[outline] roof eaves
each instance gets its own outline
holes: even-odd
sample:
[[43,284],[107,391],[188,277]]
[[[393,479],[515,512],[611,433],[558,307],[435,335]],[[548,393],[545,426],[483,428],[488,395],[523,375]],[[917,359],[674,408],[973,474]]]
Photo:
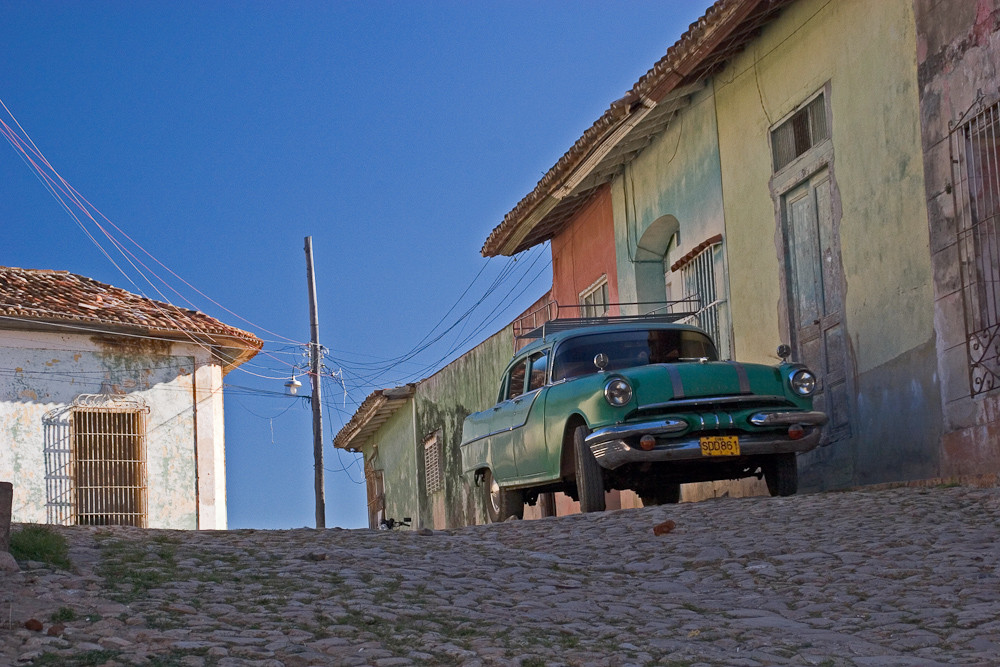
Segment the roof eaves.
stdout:
[[[520,201],[491,232],[481,250],[482,256],[511,255],[526,249],[525,242],[534,227],[539,224],[583,183],[601,160],[638,125],[647,114],[680,86],[695,83],[690,77],[691,73],[699,70],[715,49],[755,11],[763,7],[768,17],[779,7],[792,0],[717,0],[698,21],[694,23],[654,66],[638,80],[626,95],[612,103],[608,110],[591,126],[541,179],[533,190]],[[604,180],[611,180],[612,172],[605,175]],[[591,189],[599,184],[587,183]]]
[[333,447],[357,453],[367,441],[404,403],[415,395],[416,384],[412,383],[398,387],[375,390],[363,401],[349,421],[334,437]]

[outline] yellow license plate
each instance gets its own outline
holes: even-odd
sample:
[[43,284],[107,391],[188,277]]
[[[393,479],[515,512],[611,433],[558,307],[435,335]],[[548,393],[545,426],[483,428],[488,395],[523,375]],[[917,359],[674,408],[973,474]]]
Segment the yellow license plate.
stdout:
[[700,438],[700,448],[703,456],[736,456],[740,455],[738,436],[708,436]]

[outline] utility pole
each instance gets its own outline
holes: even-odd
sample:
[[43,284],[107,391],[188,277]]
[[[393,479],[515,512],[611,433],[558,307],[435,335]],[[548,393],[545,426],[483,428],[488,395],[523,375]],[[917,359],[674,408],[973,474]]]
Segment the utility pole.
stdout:
[[311,337],[310,352],[310,375],[312,382],[312,394],[311,401],[313,417],[313,432],[315,477],[316,529],[325,528],[325,489],[323,455],[323,443],[321,397],[321,350],[319,342],[319,332],[316,291],[311,235],[305,238],[305,248],[310,306]]

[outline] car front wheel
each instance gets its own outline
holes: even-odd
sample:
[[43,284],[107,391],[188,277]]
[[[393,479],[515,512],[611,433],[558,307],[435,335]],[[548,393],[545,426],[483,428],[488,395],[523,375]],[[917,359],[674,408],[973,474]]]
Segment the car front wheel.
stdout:
[[589,431],[586,426],[581,425],[574,431],[574,445],[576,481],[581,513],[605,511],[605,498],[603,469],[599,466],[593,453],[584,440]]
[[764,465],[763,469],[766,485],[771,496],[790,496],[796,494],[798,487],[798,477],[796,457],[794,453],[776,454]]
[[524,507],[523,499],[520,493],[500,487],[490,470],[486,470],[483,477],[482,486],[488,518],[491,523],[496,523],[505,521],[512,516],[522,520]]

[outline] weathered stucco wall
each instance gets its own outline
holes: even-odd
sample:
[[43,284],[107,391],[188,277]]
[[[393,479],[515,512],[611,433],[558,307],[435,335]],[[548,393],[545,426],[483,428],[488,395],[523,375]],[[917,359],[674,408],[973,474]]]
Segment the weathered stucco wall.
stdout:
[[383,471],[385,503],[385,518],[391,518],[398,521],[408,517],[417,520],[420,515],[421,498],[419,493],[418,462],[416,452],[415,431],[412,398],[392,415],[381,427],[369,444],[362,449],[365,459],[370,460],[372,469]]
[[962,125],[1000,99],[1000,0],[978,0],[974,2],[916,0],[917,50],[926,193],[935,293],[935,323],[945,425],[942,444],[941,475],[946,476],[1000,472],[1000,390],[985,391],[973,396],[961,273],[960,230],[969,227],[968,213],[961,196],[962,163],[955,165],[951,159],[960,153],[951,144],[962,140]]
[[911,0],[886,0],[881,2],[802,0],[790,6],[715,78],[730,276],[734,289],[731,306],[737,357],[751,361],[772,361],[776,343],[787,339],[786,304],[781,277],[781,218],[768,184],[773,173],[769,131],[824,86],[831,110],[833,217],[839,235],[844,281],[844,319],[849,339],[848,373],[853,385],[852,440],[805,456],[804,487],[809,488],[935,475],[940,416],[934,346],[933,293],[923,189],[917,93],[915,28]]
[[803,0],[788,7],[750,46],[716,77],[716,86],[732,282],[757,299],[734,298],[732,306],[738,353],[744,358],[768,359],[781,335],[777,310],[781,298],[775,238],[776,214],[771,194],[765,186],[772,174],[769,129],[829,81],[836,182],[842,207],[841,246],[847,282],[846,306],[859,373],[869,370],[929,341],[933,335],[932,296],[920,150],[920,132],[917,101],[914,23],[909,0],[887,0],[883,2]]
[[[0,330],[0,394],[0,478],[14,482],[14,521],[43,523],[52,520],[46,506],[51,500],[52,455],[59,424],[68,419],[68,409],[80,394],[96,394],[107,391],[141,397],[150,408],[147,426],[148,523],[149,527],[194,529],[198,527],[198,495],[217,513],[210,527],[225,527],[225,468],[200,495],[197,491],[198,476],[192,378],[197,371],[196,364],[205,364],[209,352],[193,346],[137,339],[99,338],[81,335]],[[221,406],[221,373],[217,368],[205,378],[204,399],[207,408],[199,413],[198,427],[210,429],[215,440],[203,443],[224,466]]]
[[[581,302],[579,295],[606,275],[610,302],[618,303],[618,282],[615,253],[615,240],[610,191],[608,187],[602,187],[564,229],[551,240],[551,249],[553,268],[552,298],[563,307]],[[573,310],[565,310],[560,314],[564,317],[577,317],[581,314]],[[617,314],[617,308],[612,308],[612,314]]]
[[679,257],[710,237],[724,232],[721,175],[713,91],[710,85],[694,95],[690,106],[682,110],[666,131],[652,142],[611,184],[615,230],[619,299],[624,302],[665,300],[665,287],[662,261],[671,233],[679,232],[676,253]]
[[[439,529],[484,523],[484,507],[471,475],[463,475],[460,449],[462,426],[465,416],[495,404],[501,376],[514,351],[512,326],[508,326],[430,377],[417,384],[414,397],[398,408],[361,448],[371,468],[383,473],[386,518],[400,520],[410,516],[414,528],[426,527]],[[443,489],[428,495],[423,446],[427,437],[436,433],[440,441],[443,475]]]
[[[495,404],[501,376],[514,352],[512,327],[507,327],[418,385],[416,395],[418,434],[418,445],[422,449],[423,437],[440,430],[444,473],[444,489],[436,494],[439,511],[443,509],[445,526],[435,526],[433,513],[436,498],[427,498],[422,504],[421,523],[429,527],[454,527],[485,523],[484,508],[479,491],[471,474],[463,476],[460,447],[463,420],[469,413],[485,409]],[[421,460],[420,485],[421,493],[426,488],[423,467]]]

